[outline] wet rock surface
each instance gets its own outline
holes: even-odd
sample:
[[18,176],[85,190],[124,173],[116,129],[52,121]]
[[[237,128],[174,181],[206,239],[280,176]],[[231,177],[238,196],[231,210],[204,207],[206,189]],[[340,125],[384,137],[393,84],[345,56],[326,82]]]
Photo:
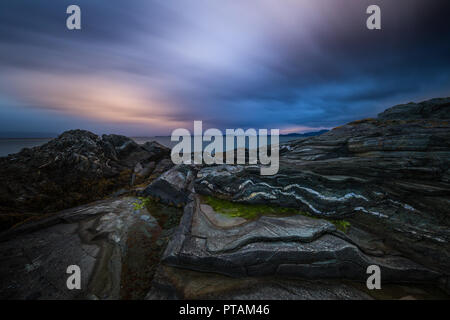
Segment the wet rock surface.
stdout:
[[82,130],[72,130],[65,133],[43,145],[29,149],[25,148],[19,153],[0,158],[0,210],[1,228],[6,228],[27,218],[33,217],[33,213],[39,214],[47,212],[52,212],[102,198],[121,188],[128,188],[133,184],[141,183],[153,174],[158,175],[172,166],[169,149],[155,142],[148,142],[143,145],[139,145],[127,137],[116,135],[104,135],[100,137],[90,132]]

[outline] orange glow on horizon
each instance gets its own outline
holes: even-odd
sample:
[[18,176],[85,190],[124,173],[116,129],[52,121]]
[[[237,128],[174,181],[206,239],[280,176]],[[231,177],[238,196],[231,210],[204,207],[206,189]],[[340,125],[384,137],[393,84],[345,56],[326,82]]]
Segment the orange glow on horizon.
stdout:
[[[125,83],[114,78],[73,75],[57,75],[45,73],[39,73],[32,77],[28,74],[24,76],[18,75],[11,79],[11,88],[20,87],[23,103],[35,105],[46,106],[43,109],[98,121],[123,124],[150,125],[154,128],[162,129],[175,128],[186,125],[186,121],[179,121],[171,118],[176,112],[175,107],[148,89],[132,83]],[[14,86],[20,82],[20,86]]]

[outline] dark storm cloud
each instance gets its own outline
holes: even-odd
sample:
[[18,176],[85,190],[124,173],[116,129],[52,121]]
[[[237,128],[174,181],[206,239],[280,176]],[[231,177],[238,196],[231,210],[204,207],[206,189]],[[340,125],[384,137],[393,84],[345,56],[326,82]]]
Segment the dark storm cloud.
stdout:
[[[5,125],[18,107],[25,107],[34,114],[42,109],[42,128],[46,130],[53,117],[69,114],[74,117],[73,125],[82,126],[84,119],[95,122],[98,129],[115,124],[128,134],[167,133],[176,126],[203,119],[207,125],[221,128],[246,127],[315,128],[335,126],[358,118],[372,116],[393,104],[450,94],[450,25],[448,21],[450,3],[445,0],[425,1],[407,0],[389,1],[319,0],[315,1],[293,0],[273,1],[269,0],[223,1],[184,0],[170,1],[95,1],[5,0],[0,5],[0,105]],[[82,31],[70,31],[65,28],[65,10],[69,4],[78,4],[82,10]],[[382,11],[382,30],[372,31],[365,29],[366,9],[371,4],[378,4]]]

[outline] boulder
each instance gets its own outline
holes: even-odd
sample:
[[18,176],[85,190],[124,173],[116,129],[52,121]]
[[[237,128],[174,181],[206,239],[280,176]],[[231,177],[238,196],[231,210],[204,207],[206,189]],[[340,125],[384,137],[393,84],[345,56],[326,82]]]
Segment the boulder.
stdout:
[[176,165],[176,166],[162,174],[144,189],[140,194],[141,196],[148,197],[155,199],[163,203],[180,207],[184,206],[189,201],[189,197],[193,190],[192,183],[195,177],[197,169],[195,167],[186,165]]

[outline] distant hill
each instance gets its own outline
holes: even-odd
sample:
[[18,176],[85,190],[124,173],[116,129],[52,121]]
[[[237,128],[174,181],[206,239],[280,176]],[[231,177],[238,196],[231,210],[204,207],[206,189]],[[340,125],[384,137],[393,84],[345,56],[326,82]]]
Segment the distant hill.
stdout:
[[329,130],[324,129],[324,130],[317,131],[304,133],[297,133],[281,134],[281,136],[292,137],[307,137],[316,136],[320,135],[329,131]]

